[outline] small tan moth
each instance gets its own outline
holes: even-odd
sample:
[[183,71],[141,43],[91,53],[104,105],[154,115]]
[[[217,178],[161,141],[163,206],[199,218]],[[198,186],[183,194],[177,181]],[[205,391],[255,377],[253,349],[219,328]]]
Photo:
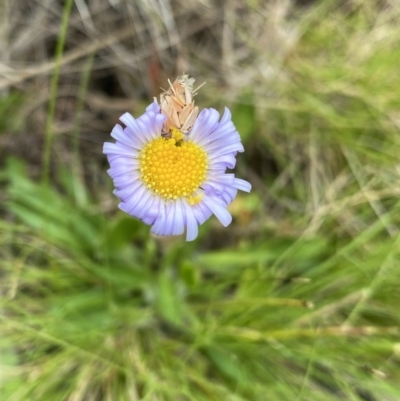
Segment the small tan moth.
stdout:
[[177,130],[185,135],[189,132],[197,118],[199,111],[197,106],[195,106],[193,98],[197,93],[198,90],[202,85],[195,89],[193,89],[195,79],[188,76],[190,75],[183,74],[177,78],[174,82],[168,81],[170,86],[168,90],[164,91],[160,96],[160,103],[161,111],[167,118],[163,127],[163,137],[170,137],[173,132]]

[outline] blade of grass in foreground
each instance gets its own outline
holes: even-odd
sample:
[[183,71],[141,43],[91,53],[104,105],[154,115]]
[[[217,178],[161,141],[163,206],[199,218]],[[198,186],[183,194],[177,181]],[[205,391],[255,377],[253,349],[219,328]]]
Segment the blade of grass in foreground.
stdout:
[[43,157],[42,178],[43,184],[46,188],[49,183],[49,175],[51,151],[52,143],[54,134],[53,129],[56,108],[58,84],[60,75],[61,65],[61,61],[68,29],[68,26],[73,0],[66,0],[63,11],[61,25],[55,53],[55,67],[52,76],[50,87],[50,94],[49,105],[46,122],[45,139],[45,143],[43,153]]

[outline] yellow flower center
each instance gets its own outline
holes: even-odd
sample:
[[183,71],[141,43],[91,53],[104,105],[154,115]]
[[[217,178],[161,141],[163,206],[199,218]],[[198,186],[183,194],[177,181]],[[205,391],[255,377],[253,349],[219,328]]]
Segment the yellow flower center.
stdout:
[[156,139],[147,144],[140,152],[139,157],[139,168],[142,180],[149,189],[166,199],[175,199],[183,197],[187,197],[190,204],[197,204],[200,200],[199,196],[194,193],[205,180],[208,164],[208,160],[206,152],[200,147],[194,143],[189,141],[184,141],[180,142],[175,139],[178,135],[174,135],[171,139],[161,138]]

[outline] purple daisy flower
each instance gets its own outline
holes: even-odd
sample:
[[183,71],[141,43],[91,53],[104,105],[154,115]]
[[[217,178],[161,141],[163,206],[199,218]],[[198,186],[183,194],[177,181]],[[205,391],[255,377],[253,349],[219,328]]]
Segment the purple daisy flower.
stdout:
[[[120,117],[126,128],[116,125],[111,134],[117,143],[105,143],[103,151],[107,156],[111,167],[108,172],[114,182],[115,188],[114,193],[121,201],[119,208],[125,212],[140,219],[145,223],[152,226],[151,232],[157,235],[178,235],[183,233],[186,226],[186,241],[192,241],[198,236],[198,225],[203,223],[214,213],[224,226],[229,226],[232,218],[226,207],[234,200],[238,190],[250,192],[251,186],[248,182],[226,173],[227,168],[232,169],[235,165],[237,152],[244,151],[239,135],[232,122],[230,111],[226,108],[221,120],[218,112],[213,109],[203,109],[197,117],[197,111],[191,98],[193,92],[185,99],[179,98],[179,93],[175,93],[182,103],[179,107],[174,104],[174,110],[179,113],[165,112],[165,106],[171,97],[161,97],[161,107],[156,101],[148,107],[142,116],[135,120],[128,112]],[[168,122],[176,120],[176,124]],[[192,106],[186,110],[185,106]]]

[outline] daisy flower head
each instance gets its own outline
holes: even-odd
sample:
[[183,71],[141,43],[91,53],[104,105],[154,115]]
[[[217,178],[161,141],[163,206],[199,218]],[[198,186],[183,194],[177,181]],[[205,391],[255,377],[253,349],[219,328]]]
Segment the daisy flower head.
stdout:
[[200,113],[193,99],[197,92],[194,88],[194,79],[182,74],[160,97],[160,102],[154,101],[139,118],[135,119],[128,112],[121,116],[120,120],[125,126],[116,125],[110,134],[117,142],[104,144],[103,152],[107,155],[110,166],[108,173],[113,180],[115,187],[114,193],[121,201],[119,208],[125,212],[140,219],[151,227],[151,232],[157,235],[180,235],[186,230],[186,241],[192,241],[198,236],[198,225],[204,223],[213,213],[225,227],[233,220],[226,207],[234,200],[238,190],[250,192],[252,186],[247,182],[226,171],[235,167],[237,153],[244,151],[239,135],[231,119],[231,112],[226,107],[222,119],[216,109],[203,109]]

